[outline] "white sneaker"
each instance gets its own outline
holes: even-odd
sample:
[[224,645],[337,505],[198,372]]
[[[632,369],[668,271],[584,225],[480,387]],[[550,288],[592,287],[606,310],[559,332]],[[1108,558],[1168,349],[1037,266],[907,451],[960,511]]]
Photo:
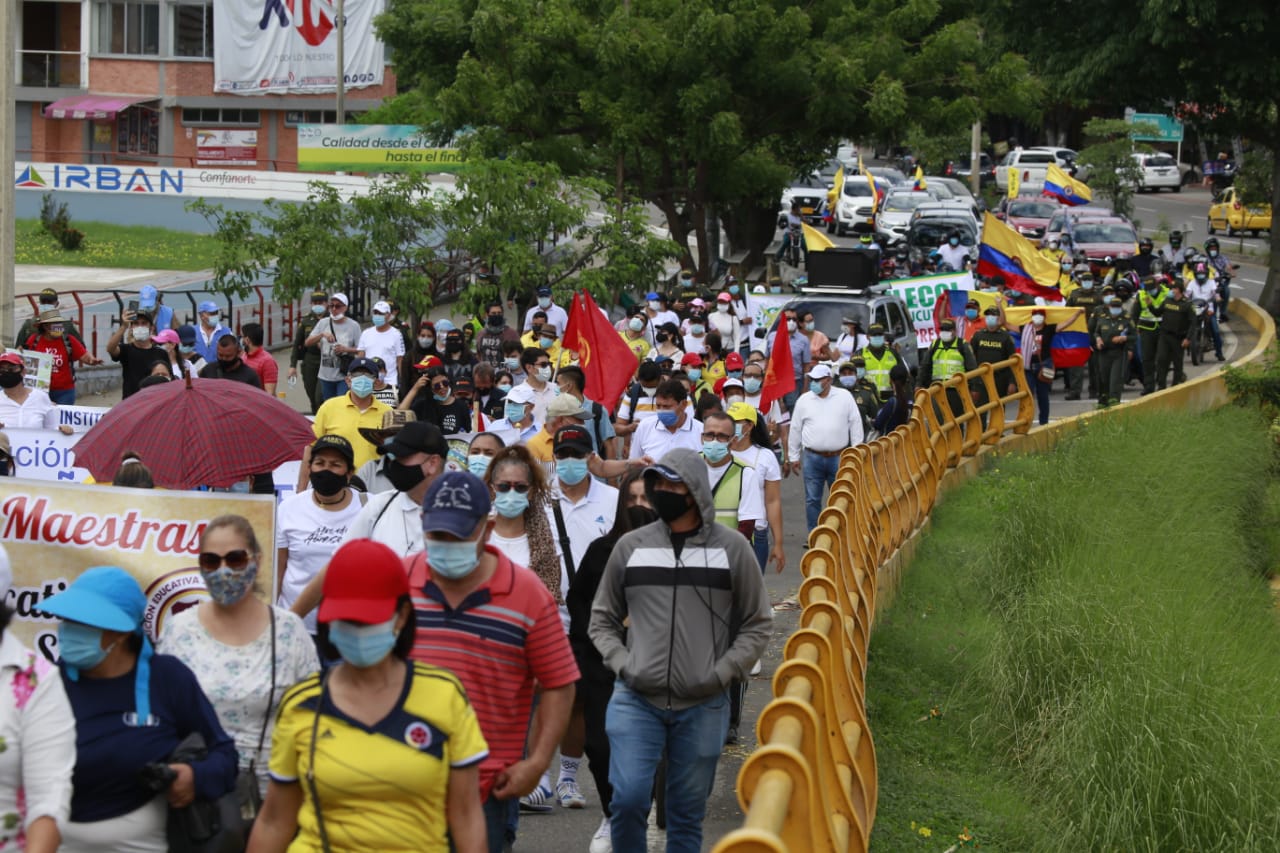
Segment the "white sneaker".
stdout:
[[593,836],[589,848],[589,853],[612,853],[611,830],[610,818],[606,816],[603,818],[599,827]]
[[586,808],[586,799],[580,791],[575,780],[566,779],[558,782],[556,789],[556,796],[562,808],[579,809]]
[[754,664],[750,671],[750,675],[753,677],[760,675],[762,671],[762,662],[759,658]]

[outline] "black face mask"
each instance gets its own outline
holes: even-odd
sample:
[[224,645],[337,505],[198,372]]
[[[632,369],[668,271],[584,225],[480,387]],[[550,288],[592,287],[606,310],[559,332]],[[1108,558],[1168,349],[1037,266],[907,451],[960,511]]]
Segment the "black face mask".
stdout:
[[461,352],[463,348],[463,345],[461,341],[448,341],[446,344],[446,352],[450,354],[456,354]]
[[240,360],[238,357],[230,360],[218,359],[219,366],[223,371],[232,370],[238,366]]
[[23,383],[23,372],[6,372],[0,374],[0,388],[9,389],[17,387]]
[[347,485],[347,478],[330,470],[325,469],[310,471],[309,478],[310,484],[316,493],[323,497],[331,497],[340,493]]
[[690,495],[660,490],[654,490],[651,495],[651,500],[657,515],[660,519],[669,524],[682,517],[692,505],[692,499]]
[[402,492],[410,491],[422,482],[426,476],[422,469],[421,465],[407,466],[395,461],[389,461],[385,466],[384,470],[388,479],[396,490]]
[[646,525],[658,520],[658,515],[654,510],[648,507],[640,506],[633,506],[626,509],[627,516],[629,525],[632,530]]
[[505,325],[505,318],[500,315],[492,315],[488,317],[488,324],[491,328],[500,329]]

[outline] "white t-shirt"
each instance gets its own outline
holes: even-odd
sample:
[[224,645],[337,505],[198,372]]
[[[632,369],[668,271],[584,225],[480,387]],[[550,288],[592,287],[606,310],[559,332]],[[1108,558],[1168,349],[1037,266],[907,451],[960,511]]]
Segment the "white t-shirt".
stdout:
[[58,429],[58,413],[55,405],[51,400],[47,392],[31,387],[27,398],[20,406],[4,394],[0,394],[0,428]]
[[[769,410],[765,414],[766,421],[773,424],[778,425],[789,423],[790,419],[790,413],[780,407],[779,401],[775,399],[771,404]],[[751,405],[759,411],[759,406],[762,397],[762,393],[753,394],[745,394],[745,402]]]
[[629,455],[629,459],[638,459],[647,455],[658,461],[670,449],[681,447],[700,452],[703,424],[694,417],[692,407],[686,403],[685,414],[685,421],[674,433],[663,426],[656,416],[640,420],[636,431],[633,435]]
[[[276,523],[276,548],[288,550],[288,561],[284,577],[277,594],[276,605],[287,609],[292,606],[304,588],[327,563],[343,540],[349,527],[364,507],[358,494],[352,491],[352,499],[346,507],[337,511],[326,510],[315,503],[312,489],[282,499],[277,510]],[[314,611],[305,618],[307,630],[313,634],[316,629],[316,615]]]
[[[763,495],[763,486],[754,468],[744,466],[741,476],[741,493],[737,515],[739,522],[754,521],[758,529],[761,521],[765,519]],[[719,467],[708,466],[709,482],[714,493],[716,487],[730,467],[727,463]]]
[[[761,504],[765,506],[764,488],[766,482],[780,482],[782,478],[781,469],[776,456],[772,451],[752,444],[748,449],[740,451],[732,451],[734,458],[741,463],[754,469],[760,492]],[[767,514],[756,521],[756,530],[768,529]]]
[[421,516],[421,506],[403,492],[389,491],[369,496],[368,501],[351,523],[342,539],[343,543],[360,538],[371,538],[389,547],[400,556],[406,556],[425,550]]
[[386,366],[385,381],[388,386],[398,387],[397,359],[405,355],[404,339],[401,333],[394,327],[386,324],[381,331],[374,327],[366,328],[360,335],[358,348],[364,352],[367,359],[381,358]]
[[693,353],[704,355],[706,351],[705,334],[699,338],[692,335],[686,334],[683,338],[683,349],[686,354]]
[[527,533],[517,537],[510,538],[499,535],[496,531],[491,533],[488,542],[509,559],[512,563],[528,569],[531,558],[531,553]]

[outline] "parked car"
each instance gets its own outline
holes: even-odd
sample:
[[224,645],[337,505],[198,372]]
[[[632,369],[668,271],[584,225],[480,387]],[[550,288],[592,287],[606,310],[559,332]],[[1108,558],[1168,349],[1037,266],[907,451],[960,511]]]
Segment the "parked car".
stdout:
[[1115,216],[1114,212],[1109,208],[1091,204],[1071,207],[1064,206],[1054,213],[1046,227],[1040,243],[1041,247],[1047,247],[1053,238],[1063,240],[1067,229],[1068,220],[1083,218],[1103,218]]
[[1115,258],[1136,254],[1138,237],[1132,224],[1120,217],[1102,217],[1086,218],[1067,218],[1067,229],[1062,242],[1062,248],[1073,254],[1082,251],[1097,272],[1113,266]]
[[907,187],[895,187],[887,193],[876,214],[875,220],[877,233],[883,234],[888,244],[892,245],[905,239],[913,212],[922,204],[930,203],[935,200],[935,196],[925,191],[914,191]]
[[1046,228],[1053,217],[1063,206],[1056,201],[1042,196],[1020,196],[1013,199],[1004,199],[996,213],[996,217],[1006,222],[1020,234],[1029,239],[1038,240],[1045,235]]
[[815,174],[800,177],[783,192],[780,203],[778,221],[778,228],[786,228],[786,217],[791,208],[793,202],[799,202],[801,219],[810,224],[816,224],[822,220],[821,208],[828,191],[828,184]]
[[1018,170],[1019,192],[1038,193],[1042,190],[1048,166],[1052,164],[1060,164],[1053,150],[1037,148],[1021,148],[1011,150],[1001,161],[996,171],[996,184],[1003,192],[1008,190],[1008,173],[1011,168]]
[[1228,235],[1235,236],[1238,232],[1249,231],[1256,237],[1262,231],[1271,231],[1272,213],[1271,205],[1245,205],[1238,200],[1238,194],[1234,187],[1227,187],[1209,208],[1207,218],[1207,230],[1210,235],[1215,234],[1218,229],[1225,230]]
[[864,330],[874,323],[884,324],[889,342],[894,345],[905,364],[914,373],[918,363],[917,339],[905,301],[891,292],[871,292],[859,294],[837,295],[824,292],[820,294],[802,293],[784,304],[768,330],[757,330],[754,334],[758,341],[754,346],[763,349],[764,343],[775,330],[784,311],[795,308],[797,312],[813,311],[816,330],[824,332],[834,343],[841,333],[844,316],[857,321]]
[[1135,152],[1131,156],[1141,171],[1141,176],[1135,189],[1139,192],[1146,190],[1158,192],[1163,187],[1175,192],[1180,192],[1182,188],[1182,181],[1177,162],[1172,156],[1164,153],[1147,153]]

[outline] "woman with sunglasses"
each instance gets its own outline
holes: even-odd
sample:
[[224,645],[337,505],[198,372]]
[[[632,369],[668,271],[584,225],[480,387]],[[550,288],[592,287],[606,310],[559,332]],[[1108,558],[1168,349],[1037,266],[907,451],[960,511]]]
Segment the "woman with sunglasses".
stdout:
[[446,435],[471,432],[471,404],[454,396],[452,380],[444,367],[432,367],[418,379],[397,408],[403,411],[412,411],[418,420],[433,423]]
[[408,660],[416,629],[407,576],[400,558],[383,544],[359,538],[339,547],[326,571],[319,614],[320,637],[329,655],[342,661],[322,677],[314,675],[288,691],[282,703],[273,738],[268,793],[250,840],[249,853],[282,853],[286,850],[328,851],[415,850],[484,853],[488,848],[479,792],[479,766],[489,751],[460,681],[447,670]]
[[317,651],[301,619],[286,609],[270,607],[256,596],[258,568],[262,552],[250,522],[240,515],[223,515],[210,520],[200,540],[199,569],[211,600],[179,613],[167,624],[160,641],[160,650],[181,660],[193,672],[214,709],[224,730],[232,737],[239,755],[239,770],[255,773],[260,792],[266,794],[270,727],[280,700],[286,689],[318,669]]
[[496,518],[489,542],[515,564],[529,568],[540,578],[556,600],[558,607],[563,605],[560,588],[561,568],[547,514],[550,495],[543,466],[536,462],[524,445],[513,445],[496,452],[491,459],[483,479],[491,491]]
[[[136,579],[119,567],[94,567],[85,571],[64,591],[40,603],[42,612],[62,620],[57,629],[60,675],[76,721],[76,760],[73,775],[70,820],[61,826],[62,853],[165,853],[168,849],[166,834],[167,807],[183,808],[196,800],[214,800],[231,791],[235,784],[236,749],[191,670],[175,656],[155,654],[142,626],[147,600]],[[200,734],[207,748],[206,758],[177,764],[168,760],[180,743],[192,734]],[[169,781],[154,773],[157,768],[170,775]],[[168,785],[157,795],[156,784]]]

